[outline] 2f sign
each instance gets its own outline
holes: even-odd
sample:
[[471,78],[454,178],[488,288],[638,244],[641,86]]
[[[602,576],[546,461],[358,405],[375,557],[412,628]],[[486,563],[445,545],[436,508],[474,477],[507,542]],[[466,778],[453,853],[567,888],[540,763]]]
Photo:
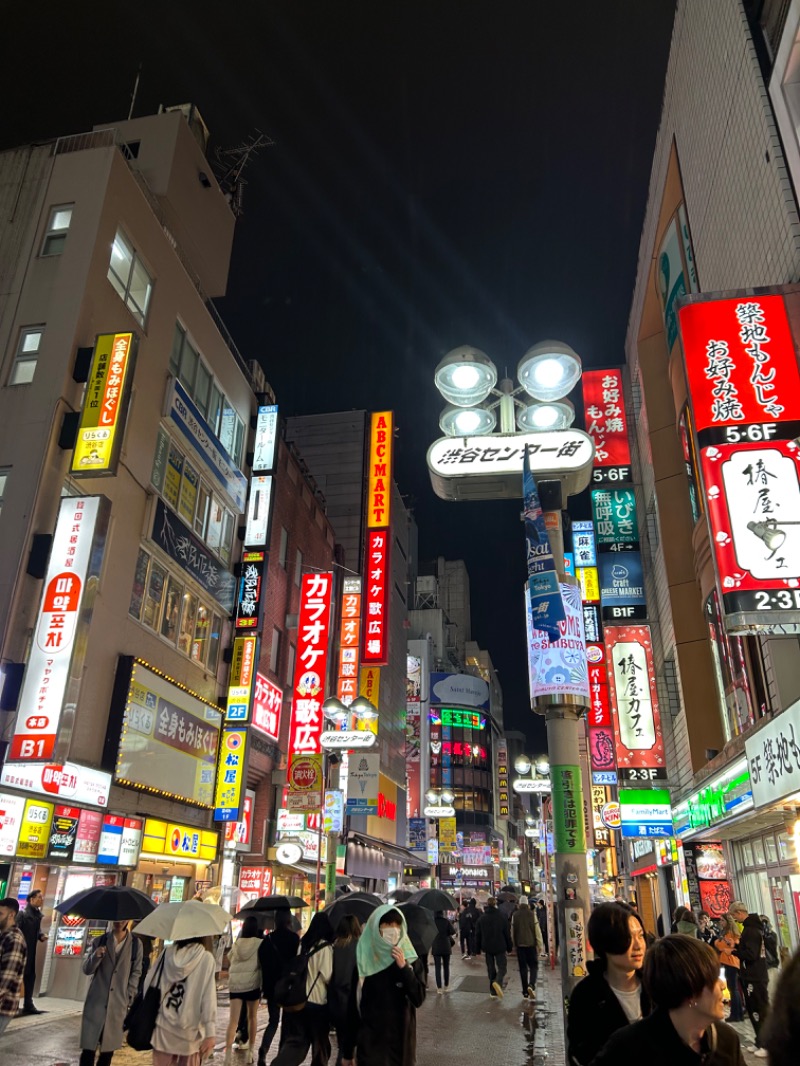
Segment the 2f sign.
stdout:
[[392,476],[393,412],[374,412],[371,417],[369,476],[367,508],[367,526],[371,529],[382,529],[390,526],[390,509]]

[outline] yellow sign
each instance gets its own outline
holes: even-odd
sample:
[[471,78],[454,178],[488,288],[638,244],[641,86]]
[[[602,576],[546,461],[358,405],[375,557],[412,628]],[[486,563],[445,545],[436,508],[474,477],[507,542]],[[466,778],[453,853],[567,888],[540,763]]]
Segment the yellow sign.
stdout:
[[581,591],[581,598],[584,603],[600,603],[600,590],[598,572],[597,567],[579,567],[575,569]]
[[127,385],[132,377],[136,337],[131,333],[97,335],[89,378],[86,385],[79,427],[70,471],[74,477],[91,477],[114,474],[116,470],[117,456],[126,421],[128,392]]
[[[359,674],[359,695],[368,699],[377,711],[379,708],[380,680],[380,667],[361,667]],[[378,718],[370,721],[357,720],[356,729],[371,731],[377,735],[378,729]]]
[[20,829],[17,847],[17,856],[21,858],[36,859],[44,859],[47,854],[54,809],[54,804],[39,801],[35,799],[27,799]]
[[213,831],[147,818],[145,822],[144,829],[143,852],[177,858],[193,858],[210,863],[216,860],[218,834]]
[[367,527],[371,529],[382,529],[390,526],[390,514],[392,483],[393,425],[393,412],[372,412],[371,421],[367,502]]
[[217,772],[214,808],[214,821],[239,821],[245,781],[246,769],[247,729],[226,729],[222,733],[220,740],[220,754]]
[[438,834],[440,852],[451,852],[455,851],[457,846],[456,827],[456,817],[437,819],[439,831]]
[[250,702],[256,667],[256,636],[241,636],[234,638],[229,678],[228,699],[226,714],[226,720],[246,721],[249,715]]

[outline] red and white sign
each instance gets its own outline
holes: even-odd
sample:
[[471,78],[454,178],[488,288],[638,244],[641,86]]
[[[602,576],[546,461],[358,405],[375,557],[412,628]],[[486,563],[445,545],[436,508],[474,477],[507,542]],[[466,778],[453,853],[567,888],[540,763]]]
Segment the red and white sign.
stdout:
[[288,789],[286,795],[286,807],[291,810],[319,810],[322,804],[323,792],[323,758],[321,753],[307,756],[295,755],[291,757],[288,773]]
[[341,609],[337,695],[341,702],[348,706],[358,693],[359,649],[361,625],[361,578],[346,578],[343,582]]
[[606,653],[603,645],[596,643],[587,643],[586,647],[589,676],[589,692],[591,704],[587,717],[587,724],[591,727],[611,727],[611,715],[606,664]]
[[594,468],[614,467],[629,467],[631,461],[624,401],[622,374],[619,369],[583,371],[582,385],[587,432],[594,442],[595,449]]
[[250,790],[246,790],[242,812],[242,819],[238,821],[225,823],[224,832],[224,839],[227,844],[232,845],[238,849],[246,851],[250,850],[252,840],[253,816],[255,793]]
[[800,612],[800,452],[795,441],[778,441],[770,443],[712,446],[701,451],[701,467],[715,561],[725,615],[762,611],[760,621],[767,625],[772,617],[776,625],[790,612]]
[[[687,378],[695,427],[701,445],[762,439],[751,435],[745,428],[800,420],[800,372],[783,296],[776,294],[690,302],[678,311]],[[786,426],[786,431],[776,430],[776,437],[795,437],[798,433]],[[704,431],[722,430],[716,434]]]
[[289,752],[291,756],[302,754],[315,754],[321,752],[320,738],[323,724],[321,709],[327,670],[333,576],[330,572],[305,574],[302,579],[295,667],[289,738]]
[[654,665],[650,627],[646,625],[617,626],[605,625],[604,630],[608,658],[611,701],[615,728],[617,761],[621,777],[625,782],[666,778],[665,759]]
[[388,665],[388,606],[389,572],[388,567],[390,534],[388,530],[372,530],[368,532],[365,566],[365,578],[364,613],[361,660],[364,665],[373,666]]
[[103,807],[107,807],[112,778],[110,773],[67,762],[62,765],[37,763],[9,763],[4,765],[0,774],[0,784],[35,793],[44,793],[77,802]]
[[26,668],[9,758],[20,761],[52,759],[56,744],[60,719],[74,651],[79,620],[82,626],[88,626],[88,620],[80,615],[87,575],[92,561],[92,548],[102,497],[67,497],[61,501],[35,634]]
[[261,674],[257,672],[255,678],[255,687],[253,707],[252,727],[277,741],[279,737],[280,719],[283,696],[283,691]]
[[247,901],[272,894],[273,886],[273,873],[270,866],[241,866],[239,876],[239,891],[248,898],[238,901],[241,906]]

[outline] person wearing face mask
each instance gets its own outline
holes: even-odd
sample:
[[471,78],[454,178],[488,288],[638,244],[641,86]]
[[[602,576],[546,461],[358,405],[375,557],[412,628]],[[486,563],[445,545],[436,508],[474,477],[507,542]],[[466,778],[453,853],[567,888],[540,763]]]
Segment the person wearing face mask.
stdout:
[[640,1066],[644,1061],[649,1066],[745,1066],[739,1039],[735,1030],[724,1022],[723,984],[718,957],[712,948],[696,937],[673,933],[659,940],[647,953],[643,966],[643,984],[656,1008],[648,1017],[618,1031],[595,1058],[590,1066]]
[[568,1059],[572,1066],[587,1066],[617,1030],[647,1015],[651,1006],[646,993],[642,988],[640,977],[646,948],[644,927],[638,915],[627,903],[609,902],[596,906],[589,917],[587,936],[596,958],[588,964],[588,976],[577,984],[571,995],[567,1023]]
[[424,968],[409,939],[404,916],[394,906],[382,905],[371,914],[363,930],[356,949],[358,991],[352,1002],[357,1003],[357,1017],[352,1018],[350,1029],[351,1037],[342,1050],[342,1066],[352,1066],[355,1049],[359,1066],[416,1066],[416,1010],[424,1001],[426,993]]

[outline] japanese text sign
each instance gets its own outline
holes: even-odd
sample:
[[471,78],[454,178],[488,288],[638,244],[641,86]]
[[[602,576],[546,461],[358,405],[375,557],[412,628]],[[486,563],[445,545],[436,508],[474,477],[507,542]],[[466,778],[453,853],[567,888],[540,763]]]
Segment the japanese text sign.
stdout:
[[580,767],[568,765],[551,766],[551,773],[556,853],[577,853],[585,851],[585,832]]
[[289,755],[317,754],[321,751],[320,738],[323,723],[321,710],[327,673],[333,576],[331,572],[304,574],[301,585],[300,603],[289,737]]
[[61,764],[31,763],[18,763],[6,762],[0,773],[0,784],[29,792],[44,793],[74,802],[91,804],[102,807],[107,807],[112,778],[110,773],[68,762]]
[[594,468],[625,468],[625,476],[613,479],[625,480],[629,478],[631,461],[624,401],[622,374],[619,369],[584,371],[581,380],[586,420],[586,430],[595,445]]
[[800,790],[800,701],[797,701],[755,733],[747,735],[746,752],[755,807],[767,806]]
[[341,612],[337,690],[337,696],[344,705],[348,707],[358,693],[359,648],[361,637],[361,619],[362,585],[360,578],[346,578],[343,582],[343,588],[341,602]]
[[800,373],[783,296],[776,294],[690,302],[679,309],[679,317],[687,378],[695,427],[700,446],[771,438],[793,439],[800,430]]
[[633,790],[620,788],[619,794],[622,822],[622,835],[626,838],[639,838],[672,837],[673,827],[669,791],[664,789]]
[[56,745],[59,723],[70,677],[81,677],[86,642],[77,638],[89,627],[97,576],[102,559],[102,551],[95,550],[104,536],[108,518],[108,501],[101,497],[65,497],[61,502],[38,617],[20,696],[18,713],[9,758],[20,761],[52,760]]
[[280,718],[283,696],[282,690],[261,674],[257,672],[255,676],[255,688],[253,702],[253,711],[252,724],[253,728],[276,740],[279,736]]
[[214,821],[238,821],[241,811],[246,774],[247,738],[247,729],[223,729],[220,744],[220,754],[217,772],[214,807]]
[[591,494],[593,515],[598,547],[608,550],[625,551],[637,546],[639,542],[636,502],[633,489],[594,489]]
[[270,866],[241,866],[239,874],[239,890],[245,896],[247,901],[272,894],[273,885],[273,872]]
[[234,637],[227,700],[226,721],[246,722],[249,716],[250,702],[255,676],[256,662],[257,637],[252,635]]
[[21,824],[17,846],[17,854],[20,858],[35,859],[44,859],[47,854],[55,805],[51,803],[45,803],[29,798],[25,803],[25,808]]
[[392,481],[393,474],[392,461],[394,432],[393,427],[393,413],[389,411],[372,413],[371,422],[366,515],[367,513],[367,529],[384,529],[390,526]]
[[605,637],[608,659],[610,665],[609,678],[616,739],[617,761],[622,777],[628,780],[648,780],[666,777],[665,761],[650,628],[646,625],[630,626],[605,626]]
[[572,537],[574,561],[576,569],[584,567],[593,567],[597,565],[597,560],[594,530],[594,525],[593,521],[575,520],[572,524]]
[[115,474],[120,445],[124,430],[136,348],[136,337],[131,333],[97,335],[88,381],[86,385],[78,432],[71,467],[72,476],[78,478]]
[[366,666],[379,666],[388,664],[389,547],[390,535],[388,530],[370,530],[368,534],[365,567],[364,619],[362,629],[362,646],[361,661]]
[[254,473],[270,472],[274,469],[278,424],[278,405],[261,405],[258,409],[253,455],[252,469]]
[[266,566],[266,553],[262,551],[245,551],[242,556],[241,573],[236,607],[235,628],[239,630],[250,630],[255,631],[258,627],[260,611],[262,585]]
[[727,628],[732,631],[745,630],[753,625],[769,627],[800,620],[800,451],[794,441],[776,441],[769,444],[753,444],[710,446],[701,451],[701,464],[714,559],[722,595],[722,603]]

